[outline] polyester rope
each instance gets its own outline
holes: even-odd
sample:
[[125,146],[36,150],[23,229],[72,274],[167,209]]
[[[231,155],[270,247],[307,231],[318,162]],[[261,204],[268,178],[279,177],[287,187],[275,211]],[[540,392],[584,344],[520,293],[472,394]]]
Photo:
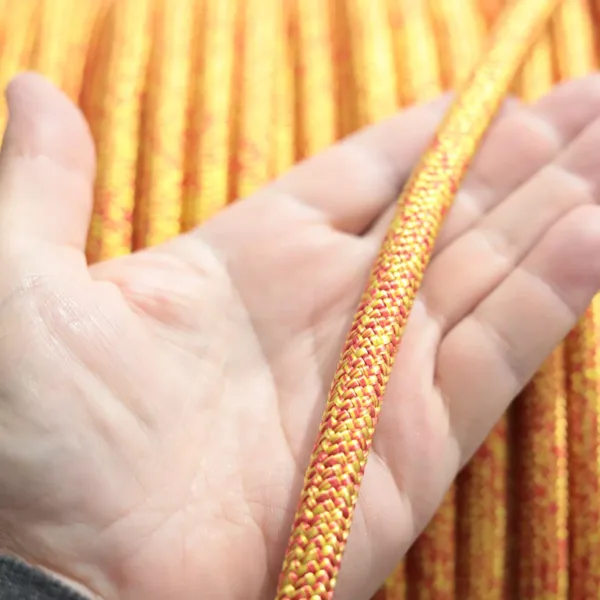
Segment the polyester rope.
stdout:
[[306,474],[300,501],[280,577],[277,600],[327,600],[332,598],[381,404],[399,343],[444,215],[447,211],[478,145],[497,110],[516,72],[556,4],[556,0],[522,0],[514,5],[500,22],[489,50],[451,106],[436,135],[398,200],[398,207],[372,271],[369,284],[361,300],[334,378],[315,447]]

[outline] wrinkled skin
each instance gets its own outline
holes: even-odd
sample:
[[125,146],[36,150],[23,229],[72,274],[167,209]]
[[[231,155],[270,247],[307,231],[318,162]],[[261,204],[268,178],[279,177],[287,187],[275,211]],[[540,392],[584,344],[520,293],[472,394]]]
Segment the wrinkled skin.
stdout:
[[[227,209],[200,228],[156,248],[87,268],[84,256],[95,168],[91,138],[81,115],[56,89],[36,75],[24,74],[9,86],[10,121],[0,160],[0,532],[0,549],[46,569],[105,600],[268,599],[273,594],[304,472],[341,347],[401,186],[445,109],[448,99],[413,108],[354,136],[299,166],[255,195]],[[600,216],[598,182],[600,178],[600,78],[596,76],[562,85],[531,108],[509,101],[492,127],[445,224],[397,358],[368,465],[336,597],[340,600],[367,599],[399,560],[435,510],[450,482],[521,388],[583,312],[600,285]]]

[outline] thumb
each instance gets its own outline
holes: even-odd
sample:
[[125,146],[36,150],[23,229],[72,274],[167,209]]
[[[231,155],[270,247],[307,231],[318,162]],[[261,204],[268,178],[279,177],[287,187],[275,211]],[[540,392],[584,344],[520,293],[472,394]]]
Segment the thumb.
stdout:
[[31,73],[24,73],[13,79],[6,90],[9,118],[0,154],[0,234],[5,240],[10,239],[11,246],[24,247],[31,251],[37,245],[50,245],[69,246],[84,252],[93,200],[93,183],[95,164],[93,143],[84,117],[66,96],[41,76]]

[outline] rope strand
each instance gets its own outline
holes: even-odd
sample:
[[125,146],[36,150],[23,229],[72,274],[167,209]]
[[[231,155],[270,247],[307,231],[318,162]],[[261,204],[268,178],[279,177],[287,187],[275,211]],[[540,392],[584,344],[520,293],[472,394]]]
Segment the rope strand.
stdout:
[[135,187],[139,142],[141,100],[149,55],[152,0],[121,0],[110,5],[106,18],[102,25],[103,30],[95,59],[97,64],[84,84],[82,92],[82,107],[97,145],[97,176],[95,188],[95,205],[92,217],[88,242],[88,257],[91,262],[128,254],[132,247],[132,221],[135,199]]
[[175,4],[169,0],[156,0],[153,24],[154,32],[146,85],[146,94],[141,114],[140,145],[134,220],[134,249],[160,244],[179,234],[182,202],[181,192],[184,175],[186,116],[192,37],[192,4],[190,0],[180,0]]
[[359,306],[336,372],[311,460],[306,472],[303,490],[279,581],[277,600],[286,600],[315,597],[329,600],[333,594],[381,404],[398,345],[443,217],[489,122],[495,113],[527,49],[554,7],[555,2],[533,0],[518,2],[499,26],[494,44],[447,114],[432,144],[405,188],[398,202],[398,209],[372,271],[370,281]]
[[[88,250],[90,260],[104,259],[159,242],[205,221],[237,195],[240,173],[231,169],[241,160],[237,150],[240,133],[262,148],[257,177],[254,165],[241,174],[250,192],[295,160],[314,153],[396,107],[432,98],[455,83],[454,74],[480,52],[470,31],[492,27],[507,0],[377,0],[377,5],[359,0],[295,0],[285,3],[255,0],[248,11],[245,0],[88,0],[57,0],[0,0],[0,87],[22,69],[34,68],[54,81],[85,109],[99,155],[95,208]],[[450,526],[452,502],[445,504],[410,552],[413,569],[402,563],[382,588],[381,600],[398,600],[417,590],[423,596],[469,599],[518,597],[518,589],[550,589],[552,580],[565,582],[559,557],[564,535],[559,525],[568,504],[569,588],[561,597],[582,600],[596,596],[600,555],[595,528],[600,506],[600,390],[597,386],[600,307],[597,300],[565,342],[567,443],[558,399],[560,367],[544,365],[512,415],[500,423],[456,483],[456,540]],[[558,79],[585,75],[595,69],[600,48],[600,6],[597,0],[563,0],[551,25],[550,46]],[[528,99],[536,98],[550,86],[546,59],[537,59],[542,67],[528,67],[513,89]],[[270,21],[275,25],[270,43],[257,39],[251,59],[246,41],[252,25]],[[568,446],[568,499],[560,485],[567,475],[548,453],[551,444],[560,457]],[[175,6],[190,3],[190,22],[169,28],[176,21]],[[457,561],[453,593],[438,581],[451,581],[451,561]],[[6,122],[6,104],[0,101],[0,136]],[[182,48],[187,30],[193,32],[187,57]],[[543,497],[534,500],[530,481],[536,480]],[[173,122],[160,128],[169,105]],[[543,508],[556,496],[558,511]],[[247,123],[257,116],[264,131]],[[70,14],[68,21],[53,18],[62,13]],[[166,23],[155,20],[166,9]],[[277,6],[290,7],[284,18]],[[271,104],[270,114],[256,107]],[[516,503],[523,507],[513,520]],[[283,19],[289,19],[289,37]]]

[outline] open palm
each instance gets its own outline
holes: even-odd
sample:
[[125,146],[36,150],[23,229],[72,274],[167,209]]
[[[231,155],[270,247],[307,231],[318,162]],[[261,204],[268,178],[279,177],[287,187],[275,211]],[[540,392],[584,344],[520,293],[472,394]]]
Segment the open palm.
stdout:
[[[341,347],[401,186],[447,105],[446,99],[412,109],[360,133],[299,166],[251,198],[232,206],[203,226],[164,245],[88,268],[83,253],[92,201],[93,149],[83,118],[58,91],[34,74],[17,77],[8,92],[11,117],[0,161],[0,400],[0,549],[78,583],[105,600],[226,598],[262,599],[272,596],[304,473]],[[553,347],[571,328],[600,286],[600,211],[598,207],[600,171],[600,79],[593,77],[563,85],[531,108],[508,102],[492,129],[447,220],[398,355],[364,481],[338,591],[339,600],[362,600],[375,590],[431,516],[455,474]]]

